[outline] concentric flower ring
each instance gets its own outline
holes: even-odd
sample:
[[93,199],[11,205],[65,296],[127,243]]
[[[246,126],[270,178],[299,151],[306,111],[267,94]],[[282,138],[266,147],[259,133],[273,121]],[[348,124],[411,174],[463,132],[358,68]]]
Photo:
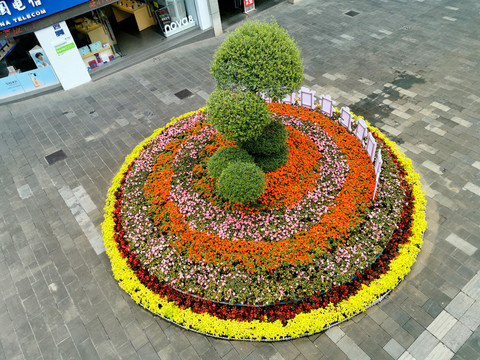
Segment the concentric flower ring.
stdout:
[[[176,119],[140,144],[128,158],[109,192],[104,225],[104,237],[114,274],[124,289],[151,311],[184,326],[221,337],[266,339],[294,337],[316,332],[359,311],[396,285],[409,270],[419,249],[424,228],[424,200],[418,179],[409,162],[378,130],[370,128],[382,144],[385,161],[377,197],[371,202],[374,184],[373,166],[359,142],[334,121],[313,111],[295,106],[270,104],[278,120],[288,126],[290,154],[297,157],[271,176],[271,188],[261,207],[243,207],[215,199],[204,165],[211,153],[220,147],[231,145],[211,128],[200,111]],[[306,179],[291,198],[277,190],[290,188]],[[306,173],[293,166],[304,158]]]

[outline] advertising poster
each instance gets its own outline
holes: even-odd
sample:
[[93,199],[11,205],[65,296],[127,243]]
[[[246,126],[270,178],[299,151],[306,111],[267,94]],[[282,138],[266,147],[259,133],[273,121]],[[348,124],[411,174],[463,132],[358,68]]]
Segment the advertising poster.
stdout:
[[43,49],[39,46],[36,46],[29,51],[30,55],[38,68],[42,68],[44,67],[51,66],[51,65]]
[[46,67],[28,71],[16,75],[25,92],[37,89],[43,87],[58,83],[58,80],[52,68],[50,67]]
[[59,83],[59,82],[51,66],[49,66],[7,76],[9,77],[0,78],[0,99],[2,99],[14,95],[53,85]]
[[0,78],[0,99],[7,98],[5,97],[11,96],[18,93],[23,93],[24,91],[23,87],[21,85],[19,80],[18,80],[16,75],[11,75],[7,77]]

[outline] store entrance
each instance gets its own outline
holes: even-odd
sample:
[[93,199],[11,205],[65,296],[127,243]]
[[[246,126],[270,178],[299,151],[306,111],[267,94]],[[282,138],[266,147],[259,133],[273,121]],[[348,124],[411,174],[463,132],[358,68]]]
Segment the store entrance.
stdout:
[[161,47],[168,38],[191,28],[198,28],[198,21],[195,0],[120,0],[114,3],[66,21],[81,55],[88,70],[95,72],[104,65],[120,57],[130,57],[149,52],[156,48]]
[[123,56],[128,56],[139,52],[165,39],[161,29],[157,23],[155,18],[154,9],[149,2],[137,2],[120,1],[108,7],[103,10],[107,16],[112,29],[117,41],[118,47],[118,52]]
[[[244,14],[244,0],[220,0],[218,1],[222,26],[224,30],[248,18],[248,14]],[[256,9],[249,13],[254,14],[258,11],[262,11],[278,3],[274,0],[254,0],[254,8]]]

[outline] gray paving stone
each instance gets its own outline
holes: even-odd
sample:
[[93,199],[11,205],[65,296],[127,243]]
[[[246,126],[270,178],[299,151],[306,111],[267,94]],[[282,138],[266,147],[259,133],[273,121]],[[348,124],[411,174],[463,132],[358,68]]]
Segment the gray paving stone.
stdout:
[[405,350],[406,349],[393,339],[391,339],[383,348],[393,359],[398,359],[404,352]]
[[335,343],[328,337],[326,335],[322,334],[316,341],[315,339],[315,344],[325,356],[326,358],[331,359],[347,359],[347,355],[341,350],[336,346],[334,346]]
[[71,338],[67,338],[57,345],[62,359],[66,360],[69,359],[81,359],[80,355],[77,350]]
[[480,301],[475,301],[472,305],[464,314],[459,320],[470,329],[470,330],[475,331],[480,324]]
[[[143,347],[139,349],[137,353],[140,359],[151,360],[158,360],[160,359],[152,345],[150,343],[146,343]],[[189,359],[189,358],[185,358],[185,359]],[[191,359],[195,359],[193,358],[191,358]]]
[[[149,341],[157,352],[158,352],[170,344],[166,336],[156,322],[145,328],[146,335]],[[206,351],[210,345],[209,345],[207,340],[202,337],[198,336],[196,338],[192,337],[188,339],[192,345],[197,351],[200,355]],[[206,348],[202,347],[204,343],[208,344]]]
[[437,338],[427,331],[426,331],[421,334],[407,350],[413,356],[418,359],[425,359],[430,353],[440,342]]
[[425,328],[412,318],[403,325],[403,328],[411,335],[415,338],[417,338],[425,329]]
[[222,357],[232,350],[234,348],[233,347],[229,341],[211,338],[209,341],[213,346],[220,357]]
[[51,359],[53,360],[58,359],[60,355],[57,347],[51,335],[50,335],[40,340],[37,339],[39,348],[44,359],[47,360]]
[[262,357],[256,353],[252,354],[249,354],[246,358],[242,358],[236,350],[231,350],[230,352],[225,355],[222,359],[227,360],[232,360],[251,359],[261,359]]
[[202,360],[207,360],[211,359],[214,360],[218,360],[222,359],[217,352],[214,347],[210,347],[203,355],[201,355]]
[[133,322],[129,324],[125,327],[126,334],[132,343],[132,344],[136,350],[140,349],[142,347],[147,343],[148,343],[148,339],[144,332],[136,323],[137,322]]
[[168,346],[161,350],[158,354],[161,360],[180,360],[180,358],[177,354],[176,350],[170,345],[168,345]]
[[442,339],[442,342],[450,349],[454,352],[458,351],[461,346],[469,339],[473,332],[465,326],[460,322],[457,322],[447,333]]
[[77,345],[77,346],[81,359],[90,359],[94,360],[98,359],[99,360],[101,359],[91,340],[92,339],[87,338],[82,342]]
[[122,344],[117,350],[119,354],[121,359],[140,359],[140,358],[137,352],[131,343],[127,341]]
[[232,341],[231,343],[234,348],[240,357],[240,358],[244,359],[254,351],[256,347],[254,343],[250,342],[240,341]]
[[[202,106],[214,86],[208,68],[213,52],[224,36],[169,51],[161,56],[68,92],[61,91],[3,106],[0,115],[0,268],[0,321],[2,311],[16,320],[11,332],[29,322],[42,357],[58,359],[69,354],[65,344],[74,344],[65,325],[78,317],[84,323],[90,343],[102,359],[141,358],[140,352],[152,347],[161,359],[172,359],[191,348],[204,360],[260,355],[262,345],[225,342],[220,344],[196,334],[168,330],[169,324],[152,318],[128,298],[111,279],[109,262],[95,254],[72,213],[65,212],[65,204],[57,190],[65,186],[76,189],[82,186],[92,202],[77,199],[95,227],[101,222],[104,197],[112,178],[126,155],[136,144],[171,117]],[[364,317],[342,325],[344,336],[335,339],[337,343],[347,336],[373,359],[382,359],[389,354],[384,347],[394,341],[404,348],[411,347],[422,327],[428,327],[443,310],[464,321],[454,325],[441,340],[461,359],[479,358],[477,308],[458,292],[479,271],[480,259],[478,229],[478,212],[472,211],[478,204],[478,166],[474,166],[480,155],[478,114],[480,110],[479,64],[476,58],[477,40],[473,35],[475,1],[471,0],[449,6],[448,2],[356,2],[357,18],[347,18],[339,8],[352,9],[351,4],[342,0],[338,2],[305,0],[291,4],[270,0],[268,11],[257,10],[247,16],[256,19],[276,18],[299,41],[304,59],[307,86],[316,87],[318,93],[330,93],[343,105],[349,106],[401,140],[427,188],[429,232],[424,236],[425,244],[417,262],[423,266],[415,277],[410,277],[378,306],[369,309]],[[323,352],[316,355],[306,342],[298,347],[291,342],[273,344],[275,357],[306,359],[348,358],[326,334],[308,338]],[[24,358],[18,339],[0,330],[0,359]],[[69,156],[64,162],[49,167],[42,156],[63,148]],[[134,322],[148,342],[137,351],[133,345],[136,337],[123,330]],[[174,98],[172,94],[182,88],[188,88],[197,94],[186,102]],[[421,75],[421,81],[398,85],[397,74]],[[363,53],[366,60],[359,63],[353,52]],[[223,23],[227,33],[237,26]],[[331,19],[328,23],[318,21],[319,17]],[[428,245],[437,250],[427,254]],[[105,268],[102,276],[97,266]],[[471,291],[479,290],[473,283]]]

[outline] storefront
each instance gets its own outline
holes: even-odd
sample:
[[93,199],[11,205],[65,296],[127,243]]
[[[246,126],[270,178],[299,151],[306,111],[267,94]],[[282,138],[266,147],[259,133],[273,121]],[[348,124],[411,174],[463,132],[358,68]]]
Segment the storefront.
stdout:
[[60,85],[66,90],[90,81],[92,72],[101,71],[103,67],[122,56],[132,56],[136,53],[150,47],[158,41],[169,41],[170,37],[182,36],[190,29],[208,30],[212,27],[211,3],[217,0],[145,0],[141,1],[119,0],[71,0],[67,1],[47,0],[2,0],[0,4],[0,100],[20,94]]

